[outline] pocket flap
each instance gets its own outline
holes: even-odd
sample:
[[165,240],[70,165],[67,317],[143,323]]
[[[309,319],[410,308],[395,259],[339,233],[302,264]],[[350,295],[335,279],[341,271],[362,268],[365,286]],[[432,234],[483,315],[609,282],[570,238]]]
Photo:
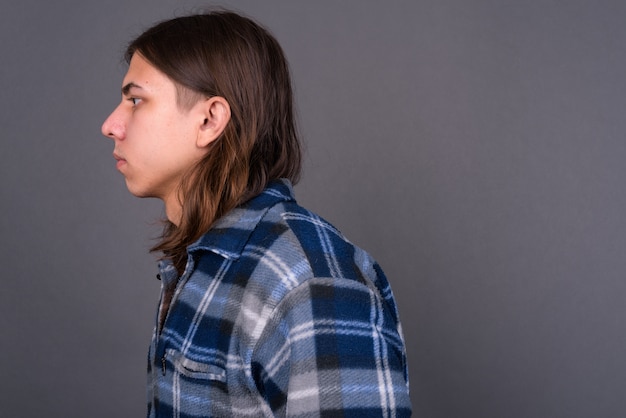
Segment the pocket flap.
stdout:
[[197,379],[212,380],[222,382],[226,382],[226,371],[223,367],[213,364],[192,360],[186,357],[176,349],[169,349],[165,352],[167,353],[167,358],[174,366],[177,371],[183,375],[192,378]]

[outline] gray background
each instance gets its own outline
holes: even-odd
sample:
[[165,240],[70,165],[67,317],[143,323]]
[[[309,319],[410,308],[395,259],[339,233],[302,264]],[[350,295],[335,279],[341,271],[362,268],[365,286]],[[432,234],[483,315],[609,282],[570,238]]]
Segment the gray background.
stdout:
[[[269,27],[283,45],[292,66],[301,130],[307,145],[305,176],[296,190],[301,203],[326,217],[379,260],[391,280],[404,321],[415,417],[626,417],[626,334],[625,179],[626,3],[622,1],[516,1],[462,0],[312,2],[232,0],[220,4],[245,12]],[[163,214],[160,202],[132,198],[114,167],[111,141],[99,135],[100,124],[117,103],[125,67],[120,58],[126,42],[155,21],[193,10],[205,2],[172,0],[20,0],[0,5],[1,145],[0,186],[2,281],[0,293],[0,415],[10,417],[131,417],[144,415],[145,358],[158,295],[154,257],[146,252],[160,228],[153,222]]]

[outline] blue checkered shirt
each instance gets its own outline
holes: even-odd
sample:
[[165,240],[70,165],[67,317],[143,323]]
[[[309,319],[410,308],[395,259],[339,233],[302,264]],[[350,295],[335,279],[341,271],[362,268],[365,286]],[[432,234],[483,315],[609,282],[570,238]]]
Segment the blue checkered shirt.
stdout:
[[149,354],[148,373],[148,417],[261,417],[279,416],[300,417],[405,417],[411,414],[406,356],[397,310],[390,287],[381,269],[367,253],[351,244],[333,226],[296,204],[289,181],[279,181],[271,184],[263,193],[221,218],[210,231],[188,248],[188,263],[180,279],[171,263],[160,263],[162,286],[161,303]]

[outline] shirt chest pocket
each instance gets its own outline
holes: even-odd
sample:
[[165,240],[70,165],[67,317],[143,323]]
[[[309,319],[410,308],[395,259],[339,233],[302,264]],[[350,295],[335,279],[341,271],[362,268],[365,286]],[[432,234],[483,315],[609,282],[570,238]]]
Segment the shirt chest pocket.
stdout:
[[225,368],[221,366],[204,361],[192,360],[175,349],[166,349],[164,373],[159,376],[157,395],[159,410],[158,416],[209,416],[222,417],[233,416],[230,412],[233,402],[232,396],[228,387]]
[[185,357],[180,351],[173,349],[169,349],[166,351],[167,355],[167,360],[173,365],[175,372],[189,379],[194,380],[205,381],[205,383],[215,382],[216,383],[226,383],[226,371],[223,367],[209,363],[195,361]]

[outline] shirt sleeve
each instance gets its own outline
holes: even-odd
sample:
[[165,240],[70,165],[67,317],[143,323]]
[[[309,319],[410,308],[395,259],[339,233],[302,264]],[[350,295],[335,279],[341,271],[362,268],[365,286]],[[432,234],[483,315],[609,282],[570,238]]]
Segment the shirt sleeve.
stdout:
[[396,318],[375,290],[355,280],[318,278],[307,281],[289,293],[276,308],[261,335],[253,355],[252,372],[258,389],[276,416],[404,417],[411,415],[405,350]]

